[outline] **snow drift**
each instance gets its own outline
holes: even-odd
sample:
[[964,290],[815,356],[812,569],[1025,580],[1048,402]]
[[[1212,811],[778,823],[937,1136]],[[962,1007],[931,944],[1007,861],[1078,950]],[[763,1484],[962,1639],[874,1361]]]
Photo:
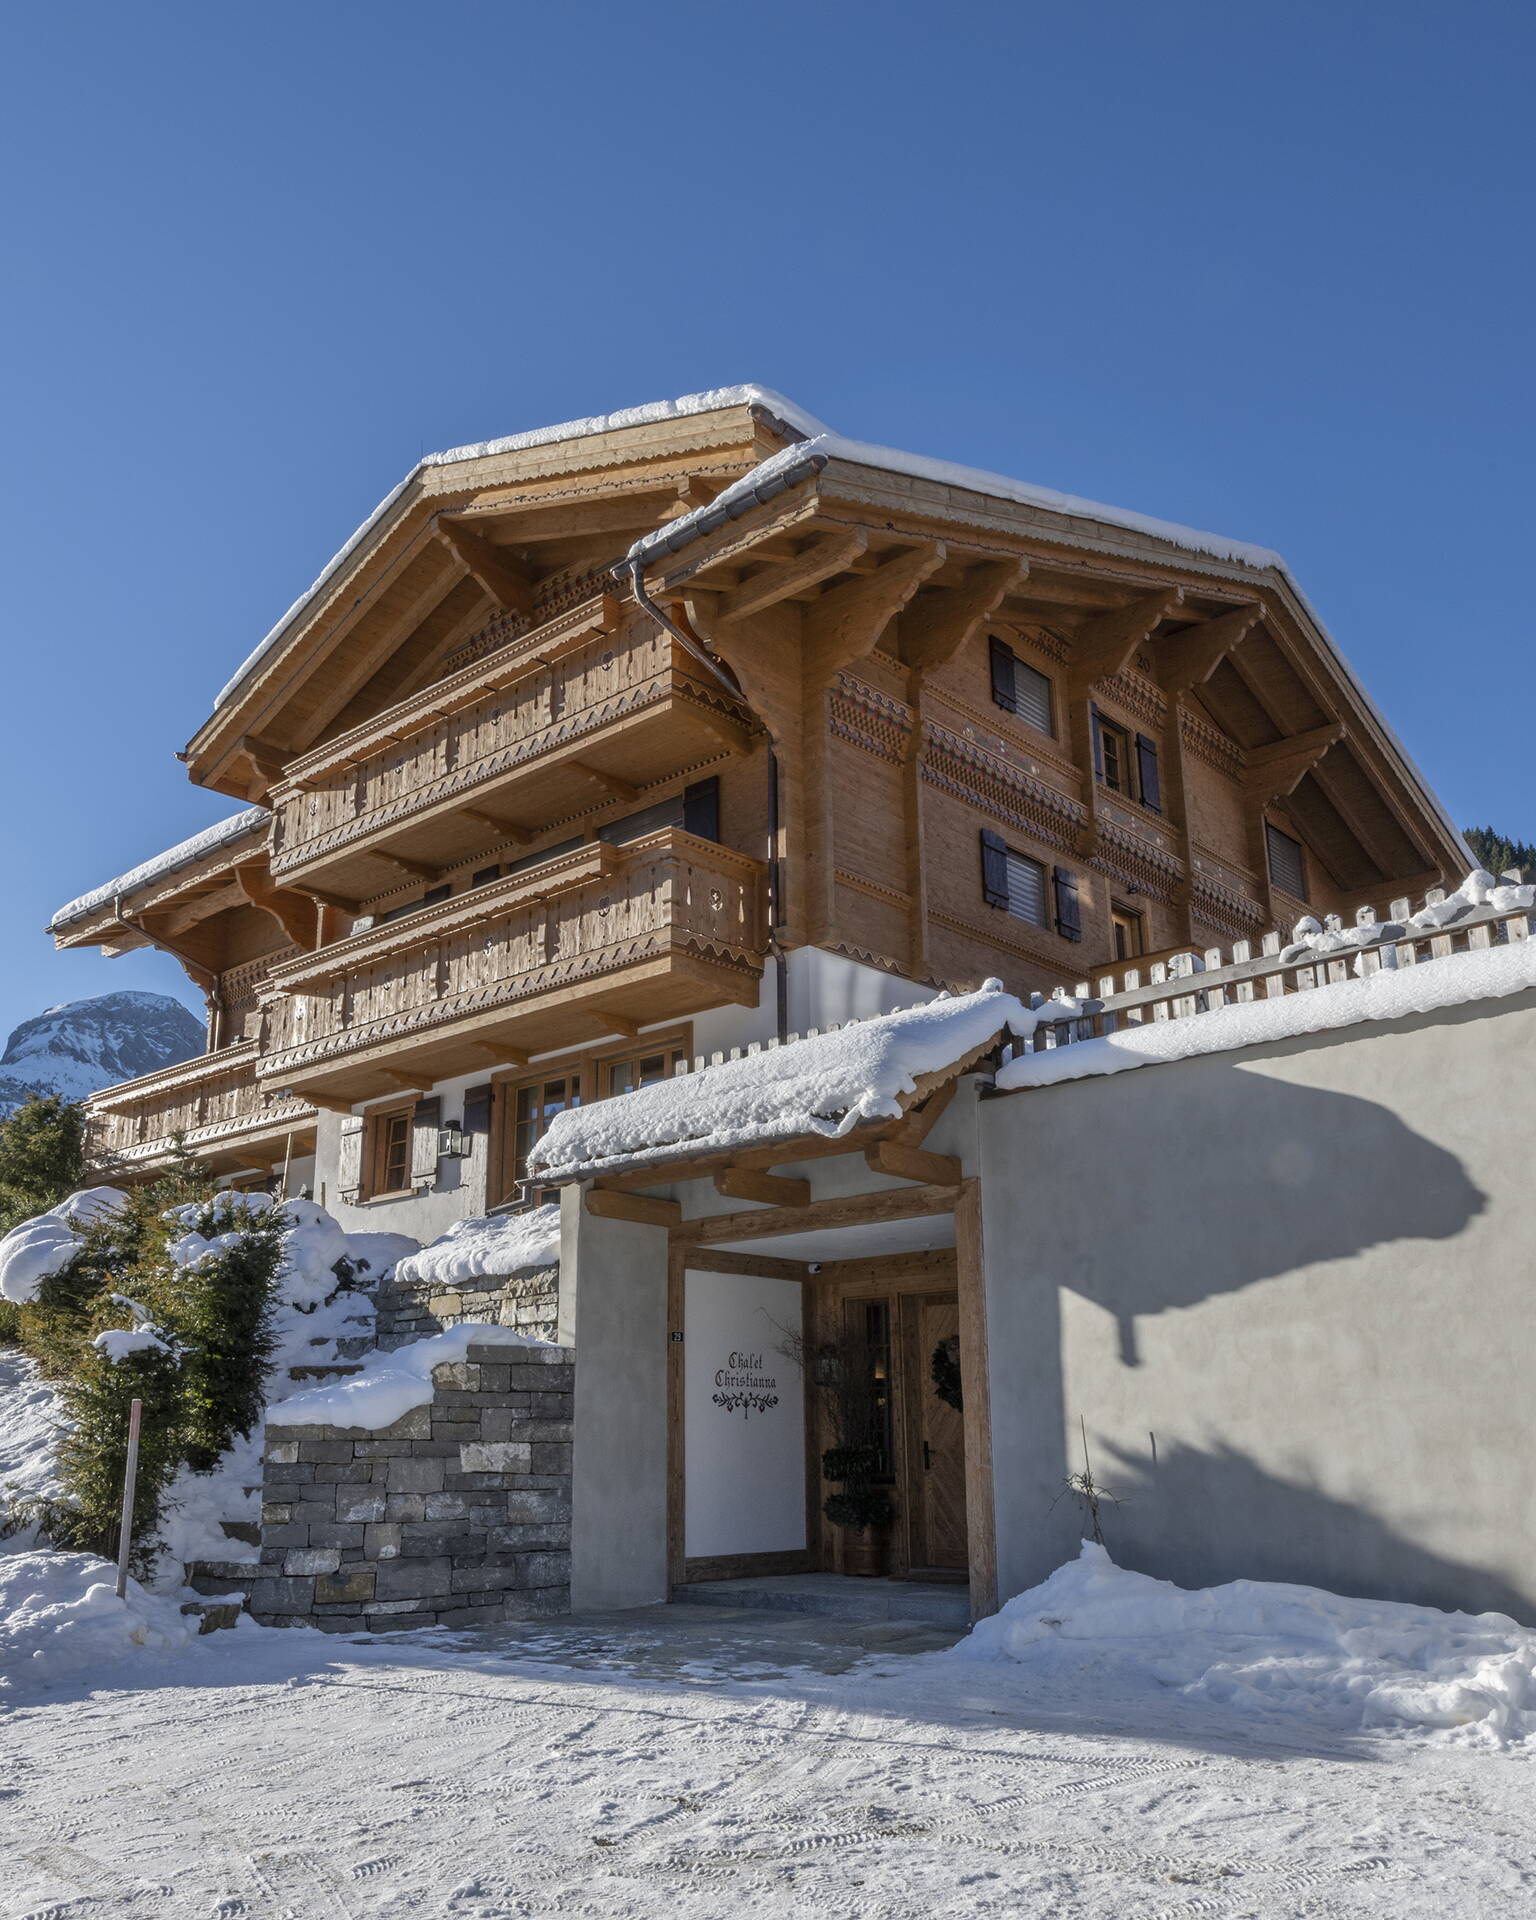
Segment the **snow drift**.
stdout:
[[1084,1541],[1080,1556],[979,1624],[947,1657],[1017,1662],[1043,1683],[1067,1682],[1077,1700],[1096,1683],[1122,1699],[1129,1691],[1176,1692],[1265,1721],[1301,1716],[1349,1729],[1418,1729],[1499,1746],[1536,1739],[1536,1632],[1500,1614],[1449,1613],[1410,1604],[1349,1598],[1306,1586],[1244,1580],[1196,1591],[1115,1566],[1104,1547]]
[[141,1649],[170,1650],[187,1645],[195,1636],[197,1623],[181,1614],[178,1601],[147,1592],[138,1582],[130,1579],[125,1600],[115,1595],[115,1571],[107,1562],[85,1554],[33,1550],[0,1554],[0,1688],[24,1677],[47,1679]]
[[374,1431],[387,1427],[416,1407],[428,1405],[433,1397],[432,1369],[445,1363],[465,1361],[470,1345],[545,1348],[553,1344],[499,1325],[464,1323],[450,1330],[391,1351],[371,1353],[358,1373],[292,1394],[270,1415],[273,1426],[320,1425]]
[[397,1280],[454,1289],[486,1276],[507,1276],[523,1271],[559,1265],[560,1206],[547,1204],[524,1213],[469,1218],[454,1222],[439,1239],[397,1261],[395,1269]]

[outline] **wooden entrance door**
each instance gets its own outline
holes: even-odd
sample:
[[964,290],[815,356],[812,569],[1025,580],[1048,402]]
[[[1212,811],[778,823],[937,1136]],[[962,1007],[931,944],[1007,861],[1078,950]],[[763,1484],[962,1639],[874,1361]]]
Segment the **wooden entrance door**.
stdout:
[[962,1411],[941,1397],[933,1376],[936,1353],[952,1361],[958,1352],[959,1310],[954,1296],[908,1299],[904,1398],[908,1412],[907,1482],[912,1520],[910,1550],[913,1566],[965,1571],[969,1562],[965,1494],[964,1420]]

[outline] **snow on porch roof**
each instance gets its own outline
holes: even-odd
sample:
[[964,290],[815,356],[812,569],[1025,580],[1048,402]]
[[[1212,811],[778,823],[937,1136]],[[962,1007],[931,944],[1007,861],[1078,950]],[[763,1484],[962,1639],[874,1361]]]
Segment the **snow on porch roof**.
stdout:
[[1054,1002],[1034,1013],[993,979],[971,994],[948,996],[759,1052],[557,1115],[530,1155],[529,1173],[554,1183],[661,1162],[809,1136],[841,1137],[862,1121],[899,1117],[902,1097],[914,1093],[920,1078],[955,1066],[1005,1033],[1025,1038],[1042,1018],[1060,1017]]
[[1140,532],[1182,548],[1263,570],[1283,564],[1274,551],[973,468],[872,443],[845,439],[787,397],[769,388],[747,382],[527,431],[427,455],[380,503],[252,652],[217,697],[214,708],[224,707],[303,615],[347,561],[403,497],[413,480],[428,469],[741,406],[758,405],[833,458],[929,479],[977,493]]
[[267,825],[271,816],[265,808],[252,806],[209,827],[125,873],[66,904],[55,912],[46,928],[50,932],[83,917],[114,900],[199,859]]

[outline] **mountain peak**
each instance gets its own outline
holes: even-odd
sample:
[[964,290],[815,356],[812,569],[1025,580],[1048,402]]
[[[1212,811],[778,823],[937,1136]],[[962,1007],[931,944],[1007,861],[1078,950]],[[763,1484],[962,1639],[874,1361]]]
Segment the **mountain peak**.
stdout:
[[206,1042],[202,1024],[183,1003],[169,996],[138,990],[123,990],[49,1007],[12,1030],[0,1061],[0,1114],[9,1112],[32,1095],[58,1093],[75,1101],[101,1088],[183,1061],[201,1052]]

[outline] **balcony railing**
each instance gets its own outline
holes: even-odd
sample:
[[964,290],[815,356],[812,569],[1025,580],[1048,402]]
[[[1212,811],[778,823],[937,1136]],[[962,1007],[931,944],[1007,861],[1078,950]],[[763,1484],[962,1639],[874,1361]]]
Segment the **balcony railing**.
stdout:
[[308,1152],[316,1116],[312,1104],[291,1096],[275,1097],[256,1082],[257,1042],[249,1040],[98,1092],[88,1102],[89,1143],[94,1155],[108,1156],[132,1169],[151,1168],[171,1156],[177,1134],[196,1155],[217,1165],[249,1165],[270,1156],[256,1150],[265,1147],[280,1155],[289,1135],[295,1136],[295,1150]]
[[518,638],[460,672],[434,684],[293,764],[274,794],[273,877],[293,884],[315,884],[350,900],[367,900],[400,883],[400,868],[382,855],[399,854],[415,866],[443,871],[504,839],[516,844],[551,824],[748,744],[750,724],[720,691],[703,683],[680,648],[648,622],[605,596]]
[[279,997],[268,1002],[260,1071],[265,1084],[314,1092],[325,1101],[345,1103],[487,1067],[610,1033],[622,1033],[724,1004],[755,1004],[766,946],[766,873],[762,862],[669,828],[620,847],[596,841],[527,872],[277,966],[269,978]]

